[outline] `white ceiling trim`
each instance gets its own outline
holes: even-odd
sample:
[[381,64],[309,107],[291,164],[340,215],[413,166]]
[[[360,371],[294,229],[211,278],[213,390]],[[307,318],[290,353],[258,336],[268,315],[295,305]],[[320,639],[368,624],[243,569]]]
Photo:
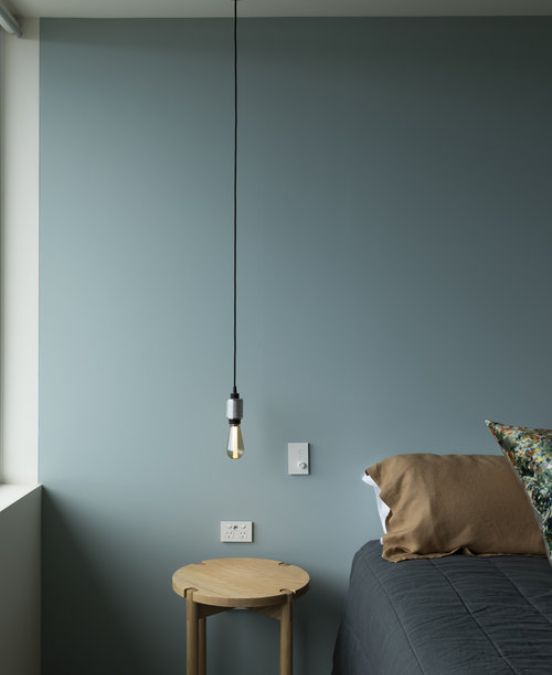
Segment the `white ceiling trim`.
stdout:
[[[552,15],[552,0],[239,0],[239,15],[243,17],[327,17],[428,16],[539,16]],[[232,13],[232,0],[11,0],[5,3],[16,15],[26,17],[121,18],[207,18],[230,17]]]

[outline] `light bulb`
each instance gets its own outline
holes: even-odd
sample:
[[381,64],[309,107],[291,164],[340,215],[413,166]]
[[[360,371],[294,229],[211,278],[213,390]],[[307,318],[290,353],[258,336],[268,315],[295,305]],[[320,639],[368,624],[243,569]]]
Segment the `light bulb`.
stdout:
[[227,453],[230,458],[235,460],[241,458],[244,452],[244,447],[240,424],[236,424],[238,425],[231,424],[230,427],[228,443],[227,448]]

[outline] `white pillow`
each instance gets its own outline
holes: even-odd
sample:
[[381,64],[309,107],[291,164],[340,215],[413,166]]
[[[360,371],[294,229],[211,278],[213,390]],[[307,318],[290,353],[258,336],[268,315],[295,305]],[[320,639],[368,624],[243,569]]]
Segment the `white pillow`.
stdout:
[[386,518],[390,512],[390,508],[383,501],[380,496],[380,488],[375,482],[368,474],[364,474],[362,478],[363,482],[373,487],[376,499],[377,508],[379,517],[381,522],[384,534],[387,532],[386,525]]

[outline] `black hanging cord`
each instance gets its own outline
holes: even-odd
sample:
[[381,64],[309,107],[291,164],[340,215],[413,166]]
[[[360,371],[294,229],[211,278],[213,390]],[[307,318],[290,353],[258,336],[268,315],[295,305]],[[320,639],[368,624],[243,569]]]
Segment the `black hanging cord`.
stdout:
[[234,0],[234,18],[233,22],[234,44],[234,167],[233,204],[233,280],[233,391],[236,392],[237,337],[237,173],[238,127],[238,61],[237,38],[237,0]]

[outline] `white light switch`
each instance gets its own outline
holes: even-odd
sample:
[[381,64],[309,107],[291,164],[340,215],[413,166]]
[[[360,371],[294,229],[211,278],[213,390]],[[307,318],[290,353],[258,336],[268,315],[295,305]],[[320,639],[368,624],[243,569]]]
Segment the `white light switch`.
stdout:
[[299,443],[288,443],[288,475],[308,475],[310,472],[309,457],[309,443],[305,442]]

